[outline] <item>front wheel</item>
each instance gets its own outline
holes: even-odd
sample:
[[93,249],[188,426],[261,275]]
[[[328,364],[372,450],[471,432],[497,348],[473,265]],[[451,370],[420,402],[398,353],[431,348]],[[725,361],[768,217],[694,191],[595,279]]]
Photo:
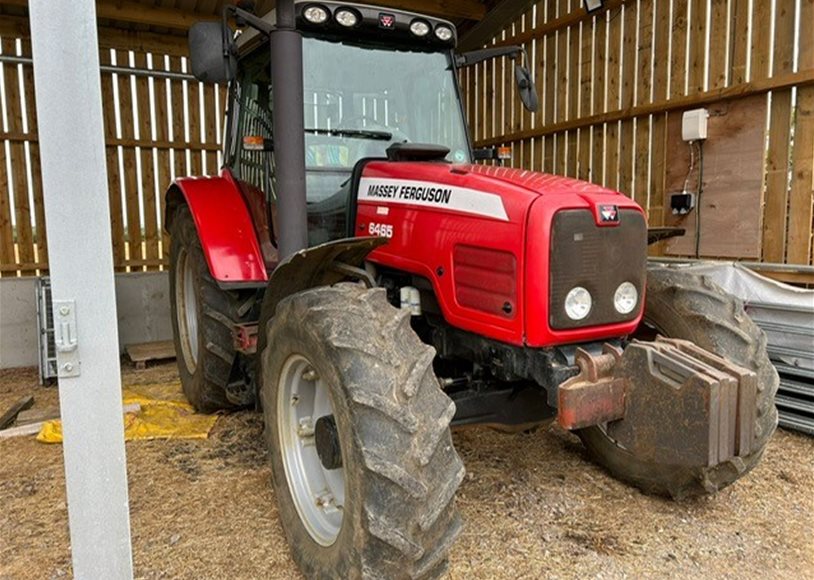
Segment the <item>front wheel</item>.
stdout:
[[676,268],[657,266],[648,269],[646,303],[643,327],[666,337],[689,340],[701,347],[756,373],[758,382],[758,401],[754,429],[753,452],[744,457],[736,457],[712,467],[688,467],[643,460],[616,443],[602,426],[588,427],[577,432],[593,458],[613,475],[650,493],[678,498],[713,493],[732,483],[750,471],[758,462],[777,424],[777,415],[774,399],[778,386],[778,375],[767,355],[765,335],[747,315],[740,300],[728,294],[705,277]]
[[354,284],[306,290],[281,301],[266,328],[267,345],[261,354],[261,395],[272,468],[272,479],[279,506],[282,523],[297,563],[308,578],[436,578],[446,569],[447,554],[461,527],[460,520],[453,497],[464,476],[464,467],[453,446],[449,426],[456,407],[441,390],[432,369],[434,349],[420,342],[410,327],[409,314],[388,304],[384,289],[367,290]]

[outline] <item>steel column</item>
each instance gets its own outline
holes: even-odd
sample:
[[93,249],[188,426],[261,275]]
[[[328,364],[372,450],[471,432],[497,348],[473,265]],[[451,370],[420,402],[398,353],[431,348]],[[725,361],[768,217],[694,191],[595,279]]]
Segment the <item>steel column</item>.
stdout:
[[49,260],[55,310],[54,317],[63,351],[58,354],[60,403],[63,424],[66,485],[74,577],[81,578],[132,579],[132,567],[115,296],[104,138],[95,3],[91,0],[56,2],[49,0],[30,0],[29,7],[45,212],[49,245]]

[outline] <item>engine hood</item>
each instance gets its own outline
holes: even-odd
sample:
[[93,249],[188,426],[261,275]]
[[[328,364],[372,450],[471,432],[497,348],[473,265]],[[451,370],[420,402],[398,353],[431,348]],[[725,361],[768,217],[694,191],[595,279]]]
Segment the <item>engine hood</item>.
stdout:
[[511,168],[470,164],[452,164],[433,162],[404,162],[372,161],[365,164],[361,177],[359,192],[359,201],[419,205],[507,221],[524,222],[529,208],[538,200],[549,198],[551,208],[583,208],[594,210],[599,225],[601,209],[609,204],[616,206],[639,208],[633,200],[619,193],[594,184],[566,177]]

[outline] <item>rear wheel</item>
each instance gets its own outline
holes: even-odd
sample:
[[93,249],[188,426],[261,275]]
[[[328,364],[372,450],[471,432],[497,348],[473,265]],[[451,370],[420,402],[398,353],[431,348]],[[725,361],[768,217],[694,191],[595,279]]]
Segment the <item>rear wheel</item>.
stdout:
[[725,292],[705,277],[675,268],[658,266],[648,269],[647,289],[644,326],[651,336],[657,333],[670,338],[685,339],[755,372],[758,379],[758,406],[754,429],[753,453],[744,457],[737,457],[712,467],[691,468],[644,461],[617,444],[601,426],[587,428],[577,432],[593,458],[615,476],[636,486],[647,492],[679,498],[716,492],[743,476],[757,464],[778,422],[774,399],[778,386],[778,376],[767,355],[765,335],[745,313],[741,301]]
[[388,304],[384,290],[342,284],[303,291],[281,301],[267,327],[267,346],[261,354],[262,380],[261,397],[272,466],[272,476],[282,522],[295,559],[307,577],[330,578],[434,578],[445,571],[448,551],[461,527],[453,497],[464,476],[464,468],[452,444],[449,425],[456,407],[441,390],[432,369],[434,349],[420,342],[410,327],[409,314]]
[[233,346],[232,327],[249,308],[237,293],[221,290],[210,274],[189,208],[185,204],[177,209],[170,226],[171,241],[170,258],[170,290],[174,343],[181,382],[186,397],[197,410],[206,413],[251,404],[251,390],[245,385],[232,385],[227,393],[230,381],[235,382],[233,374],[237,354]]

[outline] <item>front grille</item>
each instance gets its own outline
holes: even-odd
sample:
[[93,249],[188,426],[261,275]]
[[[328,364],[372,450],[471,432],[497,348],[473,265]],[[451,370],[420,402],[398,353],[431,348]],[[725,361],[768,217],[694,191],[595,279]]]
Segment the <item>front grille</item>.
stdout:
[[[592,212],[585,210],[563,210],[554,215],[550,251],[550,285],[549,322],[552,329],[565,329],[623,322],[636,318],[641,308],[646,270],[647,230],[643,214],[634,210],[619,210],[620,221],[618,226],[597,226]],[[575,286],[582,286],[589,291],[593,299],[592,308],[587,317],[577,321],[570,319],[565,312],[564,306],[566,295]],[[614,309],[613,296],[616,289],[625,280],[635,284],[639,294],[639,305],[629,314],[620,314]]]

